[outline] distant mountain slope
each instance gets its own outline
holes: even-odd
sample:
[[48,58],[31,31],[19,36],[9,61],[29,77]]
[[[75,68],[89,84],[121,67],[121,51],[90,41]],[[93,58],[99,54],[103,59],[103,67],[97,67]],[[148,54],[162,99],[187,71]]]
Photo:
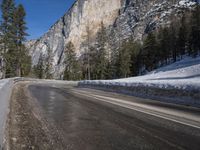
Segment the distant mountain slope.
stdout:
[[107,34],[109,38],[107,42],[108,49],[117,48],[123,40],[131,37],[135,40],[141,40],[146,34],[155,29],[159,27],[168,25],[171,21],[171,16],[177,16],[186,9],[193,7],[194,3],[192,0],[124,0],[77,0],[68,12],[54,25],[51,28],[46,34],[36,41],[31,44],[27,43],[30,53],[32,57],[33,65],[37,65],[40,55],[43,54],[46,58],[47,54],[47,50],[51,49],[53,53],[53,72],[54,78],[58,79],[62,76],[65,67],[64,63],[64,50],[67,43],[71,41],[75,46],[77,54],[79,54],[84,50],[85,46],[85,42],[88,34],[87,30],[89,29],[90,35],[90,41],[92,45],[95,41],[96,34],[99,29],[102,21],[107,28]]

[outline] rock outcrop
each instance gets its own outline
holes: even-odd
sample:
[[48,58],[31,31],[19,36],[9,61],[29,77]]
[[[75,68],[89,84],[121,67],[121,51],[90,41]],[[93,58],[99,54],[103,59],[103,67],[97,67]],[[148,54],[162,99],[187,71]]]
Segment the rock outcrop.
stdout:
[[140,40],[149,32],[161,26],[165,26],[171,22],[172,16],[177,15],[177,16],[185,9],[192,7],[195,3],[190,0],[77,0],[64,16],[55,23],[46,34],[39,39],[35,41],[27,42],[28,48],[32,57],[33,65],[36,65],[41,54],[47,55],[47,49],[51,49],[53,54],[53,72],[54,78],[59,79],[63,73],[65,67],[63,63],[64,59],[64,51],[66,44],[70,41],[75,45],[77,56],[84,50],[84,44],[89,30],[91,42],[94,42],[96,34],[100,28],[101,22],[105,25],[109,39],[108,44],[110,48],[115,48],[119,46],[119,42],[131,37],[135,40]]

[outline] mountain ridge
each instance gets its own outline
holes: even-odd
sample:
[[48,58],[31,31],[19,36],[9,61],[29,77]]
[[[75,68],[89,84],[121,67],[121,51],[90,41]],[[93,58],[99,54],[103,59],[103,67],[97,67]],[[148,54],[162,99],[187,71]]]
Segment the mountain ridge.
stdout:
[[177,0],[173,1],[157,0],[152,0],[148,1],[144,0],[140,1],[134,0],[91,0],[76,0],[67,12],[42,36],[37,40],[27,47],[30,51],[31,56],[32,54],[33,65],[37,64],[41,54],[47,55],[47,48],[51,49],[53,53],[53,67],[54,69],[53,74],[55,79],[60,79],[64,71],[65,66],[64,63],[64,55],[63,55],[65,47],[68,42],[72,42],[75,46],[76,52],[79,57],[84,49],[84,40],[86,33],[86,29],[88,25],[91,32],[91,43],[94,43],[96,34],[98,30],[102,21],[104,23],[107,30],[109,40],[108,41],[108,49],[115,48],[119,46],[120,42],[131,37],[135,40],[140,40],[149,32],[161,26],[165,26],[170,23],[170,19],[171,15],[178,15],[184,9],[190,8],[195,3],[191,0]]

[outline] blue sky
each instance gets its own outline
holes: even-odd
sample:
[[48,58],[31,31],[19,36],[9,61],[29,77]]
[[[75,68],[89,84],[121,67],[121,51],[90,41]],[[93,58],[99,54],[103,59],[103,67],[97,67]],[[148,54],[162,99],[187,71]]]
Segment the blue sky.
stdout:
[[[43,35],[44,33],[48,31],[48,30],[59,18],[63,16],[65,12],[69,9],[74,2],[76,0],[15,0],[15,1],[18,5],[19,3],[23,4],[26,10],[27,15],[26,18],[27,25],[29,29],[27,30],[30,36],[26,38],[28,39],[36,39]],[[2,1],[3,0],[0,0],[0,4]]]
[[[24,5],[27,15],[26,18],[27,25],[29,29],[27,30],[30,36],[26,38],[28,39],[34,39],[38,38],[48,31],[48,30],[59,18],[63,16],[65,12],[69,9],[74,2],[76,0],[15,0],[16,4],[18,4],[20,3]],[[0,0],[1,3],[3,1],[1,0]]]

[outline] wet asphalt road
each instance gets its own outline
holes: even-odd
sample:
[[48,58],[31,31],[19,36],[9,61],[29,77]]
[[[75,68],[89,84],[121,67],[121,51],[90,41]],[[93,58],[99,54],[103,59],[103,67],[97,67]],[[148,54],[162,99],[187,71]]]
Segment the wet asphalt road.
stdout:
[[154,101],[148,100],[106,92],[94,90],[77,88],[72,86],[68,86],[62,87],[54,85],[44,85],[30,85],[28,88],[34,98],[36,98],[41,109],[50,124],[54,125],[64,142],[64,149],[77,150],[117,150],[162,149],[162,150],[183,149],[200,150],[200,109],[193,108],[162,103]]

